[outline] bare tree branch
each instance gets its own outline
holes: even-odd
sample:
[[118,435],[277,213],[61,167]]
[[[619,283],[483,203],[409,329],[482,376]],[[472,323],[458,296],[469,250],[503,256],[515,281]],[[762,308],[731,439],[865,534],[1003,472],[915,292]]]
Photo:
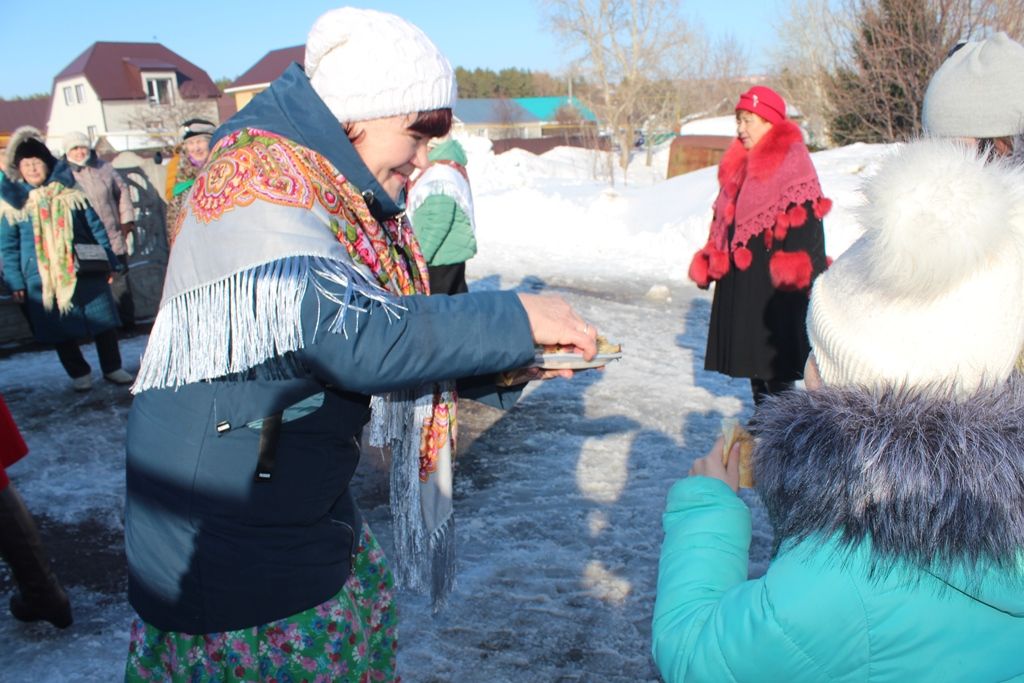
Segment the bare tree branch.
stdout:
[[620,167],[625,174],[637,131],[651,122],[667,120],[669,111],[678,112],[679,92],[673,85],[677,79],[685,48],[693,42],[691,31],[679,12],[679,0],[547,0],[544,5],[554,30],[578,48],[582,54],[573,70],[584,77],[589,87],[579,95],[618,142]]
[[929,80],[954,45],[966,39],[980,40],[1000,29],[1019,41],[1024,30],[1024,0],[843,0],[837,3],[826,0],[791,0],[789,12],[775,32],[788,38],[784,46],[773,55],[774,74],[786,96],[800,104],[815,138],[839,144],[855,141],[885,142],[906,139],[920,133],[921,105]]

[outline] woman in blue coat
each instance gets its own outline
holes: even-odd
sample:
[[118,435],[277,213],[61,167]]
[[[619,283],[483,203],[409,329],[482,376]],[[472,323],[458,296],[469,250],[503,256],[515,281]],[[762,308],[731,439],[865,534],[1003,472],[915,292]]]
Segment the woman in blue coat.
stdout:
[[902,146],[869,182],[862,220],[865,232],[813,285],[807,324],[812,351],[805,378],[807,389],[767,400],[754,415],[753,475],[775,533],[775,554],[763,577],[747,580],[752,517],[738,495],[738,449],[723,467],[721,439],[668,494],[653,629],[653,654],[665,681],[1007,681],[1024,675],[1024,379],[1013,369],[1024,342],[1024,176],[959,142],[925,140]]
[[[136,613],[126,671],[127,680],[396,680],[397,627],[392,570],[401,586],[429,589],[438,609],[453,587],[455,551],[452,486],[458,395],[499,399],[496,374],[531,365],[536,343],[567,343],[594,357],[596,331],[558,298],[489,291],[454,297],[427,297],[427,265],[404,215],[404,189],[412,172],[427,165],[427,140],[448,133],[456,88],[452,67],[422,31],[395,15],[343,7],[326,13],[314,24],[305,48],[305,70],[295,64],[214,134],[210,156],[186,199],[159,309],[137,381],[128,427],[126,533],[130,601]],[[370,442],[387,446],[392,454],[391,492],[396,549],[388,562],[355,504],[348,486],[359,461],[361,434],[368,425]]]
[[[103,225],[68,172],[66,177],[54,173],[56,162],[36,128],[22,127],[15,132],[7,148],[7,174],[0,183],[0,244],[4,265],[3,274],[16,302],[25,303],[32,332],[37,342],[54,345],[75,390],[83,391],[91,388],[91,368],[80,352],[78,341],[93,336],[105,379],[116,384],[129,384],[133,378],[122,369],[116,330],[120,323],[107,280],[109,269],[122,267],[113,254]],[[103,247],[103,272],[79,272],[76,267],[75,246],[88,245]]]

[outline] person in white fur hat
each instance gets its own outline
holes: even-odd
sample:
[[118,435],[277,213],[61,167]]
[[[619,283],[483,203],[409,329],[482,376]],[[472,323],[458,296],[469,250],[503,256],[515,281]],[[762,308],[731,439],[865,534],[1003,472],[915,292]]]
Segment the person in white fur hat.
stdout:
[[[307,40],[304,69],[295,64],[212,135],[209,158],[188,192],[168,266],[161,304],[135,386],[127,439],[126,551],[129,568],[129,601],[139,616],[133,623],[125,680],[396,680],[397,625],[392,568],[402,586],[429,589],[438,609],[452,589],[455,569],[452,473],[458,395],[504,402],[518,394],[497,387],[497,374],[533,365],[536,344],[573,344],[587,360],[596,354],[596,330],[558,297],[486,291],[454,297],[426,297],[428,275],[422,253],[403,212],[406,181],[427,163],[427,141],[449,131],[457,84],[450,64],[421,30],[393,14],[347,7],[327,12],[315,22]],[[348,486],[360,457],[360,436],[367,425],[371,442],[391,449],[395,551],[389,564],[356,506]],[[535,368],[526,377],[547,376]]]
[[767,400],[754,417],[753,479],[774,530],[773,556],[763,576],[747,580],[751,530],[750,510],[737,494],[739,453],[735,450],[724,467],[721,439],[668,494],[653,630],[653,654],[665,681],[1006,681],[1024,677],[1024,428],[1024,380],[1013,366],[1024,337],[1024,171],[958,140],[930,139],[901,146],[867,184],[862,236],[814,283],[807,322],[812,351],[805,377],[807,389]]

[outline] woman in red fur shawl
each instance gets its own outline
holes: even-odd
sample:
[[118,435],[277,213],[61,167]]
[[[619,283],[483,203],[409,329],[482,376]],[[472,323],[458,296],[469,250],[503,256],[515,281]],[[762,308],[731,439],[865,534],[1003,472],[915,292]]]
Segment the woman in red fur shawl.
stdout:
[[809,350],[805,321],[811,283],[826,267],[822,218],[832,206],[823,194],[800,129],[787,118],[784,99],[769,88],[757,85],[742,95],[736,107],[737,137],[722,158],[718,171],[720,191],[715,202],[708,243],[693,257],[688,276],[703,289],[716,281],[704,368],[734,377],[750,378],[755,404],[767,395],[788,389],[800,378]]

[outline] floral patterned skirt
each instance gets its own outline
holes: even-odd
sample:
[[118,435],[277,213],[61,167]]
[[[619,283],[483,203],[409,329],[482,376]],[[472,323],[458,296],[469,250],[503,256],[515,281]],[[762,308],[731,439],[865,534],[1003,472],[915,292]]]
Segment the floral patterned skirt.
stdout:
[[360,543],[350,577],[337,595],[321,604],[293,616],[259,626],[231,631],[198,635],[161,631],[137,618],[133,621],[125,677],[126,681],[168,681],[179,682],[246,681],[327,683],[335,681],[382,682],[396,681],[397,617],[394,601],[394,580],[375,537],[364,523]]

